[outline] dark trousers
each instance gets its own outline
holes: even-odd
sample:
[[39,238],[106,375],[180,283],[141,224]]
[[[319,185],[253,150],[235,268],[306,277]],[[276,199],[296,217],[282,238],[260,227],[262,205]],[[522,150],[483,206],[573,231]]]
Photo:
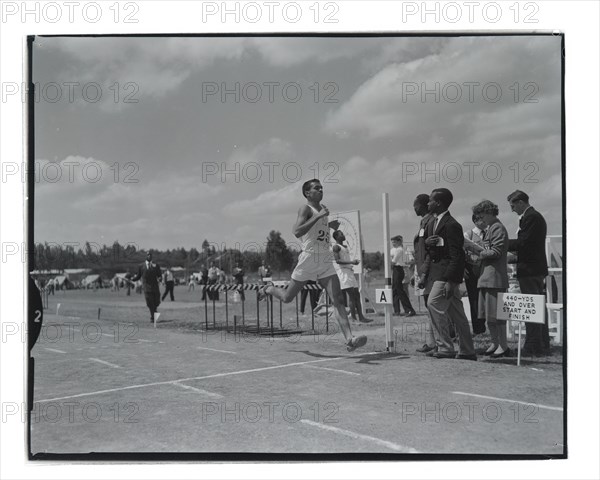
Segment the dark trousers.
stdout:
[[[219,291],[215,289],[213,290],[209,290],[208,293],[209,300],[213,300],[218,301],[219,299]],[[211,280],[213,279],[208,279],[208,284],[209,286],[213,286],[217,284],[217,279]]]
[[[303,289],[301,291],[300,312],[304,314],[306,301],[308,296],[310,295],[310,303],[313,311],[317,306],[320,293],[320,290],[313,290]],[[316,282],[309,282],[306,284],[316,284]]]
[[166,299],[167,294],[170,294],[170,297],[171,301],[174,301],[174,281],[167,281],[166,284],[166,289],[164,293],[163,292],[162,300],[164,301],[165,297]]
[[145,291],[144,293],[147,306],[150,310],[151,318],[152,320],[154,318],[154,314],[161,302],[160,291]]
[[400,302],[406,313],[413,312],[414,310],[406,292],[404,291],[402,283],[405,275],[403,267],[398,266],[394,266],[392,273],[392,282],[393,304],[394,313],[399,314],[400,312]]
[[[545,324],[525,323],[526,333],[525,341],[523,348],[531,351],[535,353],[540,353],[550,348],[549,332],[547,315],[544,315],[545,320]],[[526,294],[532,294],[545,295],[545,276],[529,276],[527,277],[518,277],[521,293]]]
[[238,290],[240,294],[240,297],[241,301],[245,301],[245,296],[243,282],[236,282],[237,287],[238,285]]
[[486,329],[485,324],[485,319],[478,318],[479,314],[478,310],[479,292],[477,285],[479,274],[478,269],[479,268],[467,263],[465,270],[465,285],[467,290],[470,307],[470,311],[473,334],[484,333]]

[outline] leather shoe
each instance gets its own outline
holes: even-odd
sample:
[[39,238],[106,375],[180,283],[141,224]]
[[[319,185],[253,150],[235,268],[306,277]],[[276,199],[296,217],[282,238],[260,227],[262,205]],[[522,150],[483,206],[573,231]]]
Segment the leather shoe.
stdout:
[[443,359],[452,359],[456,358],[456,354],[453,352],[445,352],[438,351],[437,353],[436,351],[433,355],[434,358]]
[[508,348],[503,352],[498,354],[494,353],[489,357],[495,359],[497,358],[506,357],[512,356],[511,355],[511,353],[510,348]]
[[417,352],[422,353],[426,353],[436,349],[436,347],[431,347],[426,344],[425,344],[421,347],[416,349]]
[[466,360],[477,361],[477,357],[476,354],[458,354],[454,357],[457,359],[462,360]]
[[407,313],[405,313],[405,317],[411,317],[416,316],[416,312],[415,311],[411,311]]
[[433,357],[438,351],[437,347],[434,347],[432,350],[428,351],[425,355],[429,357]]

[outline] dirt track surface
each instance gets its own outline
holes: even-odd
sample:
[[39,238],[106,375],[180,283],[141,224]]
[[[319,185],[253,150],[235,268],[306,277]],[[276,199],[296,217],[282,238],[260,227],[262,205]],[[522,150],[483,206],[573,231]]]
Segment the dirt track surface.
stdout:
[[[355,331],[369,336],[367,346],[349,354],[334,326],[324,332],[323,317],[319,321],[320,334],[277,337],[232,334],[221,331],[201,332],[203,304],[181,287],[176,296],[188,300],[163,303],[161,320],[154,329],[141,296],[124,297],[123,292],[69,292],[52,297],[44,316],[44,329],[33,352],[36,361],[35,382],[35,406],[32,419],[32,453],[143,452],[378,453],[563,454],[563,393],[562,358],[559,353],[543,359],[524,359],[520,368],[513,359],[469,361],[432,359],[414,351],[422,344],[426,315],[405,319],[394,318],[396,352],[386,353],[383,318],[375,316],[374,324],[353,326]],[[296,313],[285,311],[286,321],[292,321]],[[484,348],[486,336],[475,343]],[[99,321],[96,308],[102,309]],[[302,325],[311,320],[305,315]]]

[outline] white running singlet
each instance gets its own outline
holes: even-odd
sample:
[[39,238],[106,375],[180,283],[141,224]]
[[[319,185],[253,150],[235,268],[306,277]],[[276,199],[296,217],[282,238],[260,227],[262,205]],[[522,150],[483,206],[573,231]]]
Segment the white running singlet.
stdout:
[[[307,233],[301,237],[302,245],[302,251],[308,253],[330,253],[330,241],[328,221],[328,217],[326,216],[319,219]],[[315,208],[309,205],[315,215],[319,213]],[[325,208],[322,204],[321,208]]]

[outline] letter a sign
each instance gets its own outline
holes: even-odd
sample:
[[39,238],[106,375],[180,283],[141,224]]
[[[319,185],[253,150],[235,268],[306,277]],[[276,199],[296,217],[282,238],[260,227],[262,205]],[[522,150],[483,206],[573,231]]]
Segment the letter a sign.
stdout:
[[392,290],[390,289],[376,289],[376,293],[375,297],[377,305],[378,304],[392,304]]

